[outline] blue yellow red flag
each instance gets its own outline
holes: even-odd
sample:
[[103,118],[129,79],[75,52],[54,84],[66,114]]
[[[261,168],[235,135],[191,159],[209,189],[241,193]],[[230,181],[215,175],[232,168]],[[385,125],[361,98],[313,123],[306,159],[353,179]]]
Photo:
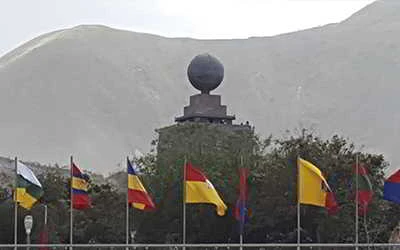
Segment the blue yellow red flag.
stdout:
[[73,208],[81,210],[82,209],[86,209],[90,207],[91,207],[91,200],[88,194],[88,183],[89,177],[85,174],[83,174],[79,168],[74,164],[76,163],[72,163],[71,168],[71,172],[72,178],[71,182],[72,188],[72,200]]
[[138,176],[137,172],[128,158],[127,157],[127,162],[128,184],[128,202],[135,208],[146,211],[155,209],[155,205],[152,199],[144,187]]

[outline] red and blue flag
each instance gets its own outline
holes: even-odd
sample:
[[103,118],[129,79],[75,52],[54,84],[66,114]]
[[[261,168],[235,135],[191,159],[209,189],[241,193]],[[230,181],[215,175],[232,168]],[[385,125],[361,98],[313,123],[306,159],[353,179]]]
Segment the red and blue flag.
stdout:
[[249,170],[246,168],[240,168],[239,171],[240,180],[239,185],[239,197],[236,203],[236,206],[234,211],[234,215],[236,219],[240,222],[240,232],[243,233],[244,229],[244,225],[248,219],[249,215],[249,210],[247,206],[248,196],[248,182],[247,184],[249,174]]
[[384,184],[384,199],[390,201],[397,203],[400,203],[400,170],[398,170],[387,179]]

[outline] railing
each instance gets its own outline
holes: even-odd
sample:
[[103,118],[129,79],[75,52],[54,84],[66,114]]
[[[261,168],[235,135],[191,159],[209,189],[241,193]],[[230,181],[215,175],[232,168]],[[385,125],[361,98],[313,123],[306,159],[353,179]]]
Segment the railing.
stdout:
[[213,244],[44,244],[46,245],[40,244],[0,244],[0,249],[38,249],[41,247],[46,247],[49,249],[93,249],[140,249],[148,250],[155,249],[184,249],[186,248],[210,250],[225,249],[251,249],[257,248],[258,250],[271,249],[331,249],[369,249],[367,250],[376,249],[400,249],[400,243],[371,243],[373,244],[361,243],[357,244],[351,243],[304,243],[300,244],[292,243],[254,243],[238,244],[217,243]]

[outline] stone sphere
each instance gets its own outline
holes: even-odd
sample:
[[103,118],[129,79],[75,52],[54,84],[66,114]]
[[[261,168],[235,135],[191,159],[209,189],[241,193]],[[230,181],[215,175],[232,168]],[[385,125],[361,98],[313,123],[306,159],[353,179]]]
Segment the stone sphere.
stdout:
[[193,58],[188,67],[187,72],[188,77],[190,82],[192,86],[199,90],[203,93],[208,94],[212,90],[218,87],[222,81],[224,76],[224,68],[218,59],[208,54],[201,54]]

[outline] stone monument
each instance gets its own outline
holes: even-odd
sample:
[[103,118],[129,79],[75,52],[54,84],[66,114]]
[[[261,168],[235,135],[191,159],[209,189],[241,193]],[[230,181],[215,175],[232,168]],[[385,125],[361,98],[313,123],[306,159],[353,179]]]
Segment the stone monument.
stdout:
[[[189,162],[204,171],[207,177],[211,179],[216,188],[225,187],[220,189],[224,200],[229,201],[237,200],[238,168],[243,167],[252,168],[258,159],[257,153],[258,139],[250,125],[234,124],[235,116],[227,114],[227,107],[221,104],[221,96],[210,93],[222,83],[224,75],[224,67],[216,58],[208,54],[202,54],[195,57],[190,63],[187,70],[187,74],[190,84],[201,92],[190,97],[190,104],[184,108],[183,116],[175,118],[175,123],[165,127],[157,129],[158,138],[152,142],[157,152],[146,160],[154,164],[155,177],[165,181],[156,182],[162,192],[163,200],[159,202],[160,206],[166,207],[170,209],[159,209],[157,217],[166,222],[173,233],[167,236],[167,242],[181,242],[181,226],[183,222],[182,210],[183,176],[185,163]],[[206,231],[218,225],[231,225],[231,219],[226,217],[211,221],[216,224],[207,224],[206,229],[202,221],[209,216],[215,216],[215,209],[208,204],[193,206],[187,206],[188,214],[198,214],[198,209],[202,210],[202,216],[190,216],[186,218],[187,222],[188,242],[193,242],[200,225]],[[221,235],[229,235],[231,231],[230,226],[220,226],[221,231]],[[167,223],[167,218],[171,218]]]
[[184,107],[184,115],[175,119],[176,122],[202,122],[226,124],[232,124],[232,122],[235,118],[235,116],[227,115],[227,108],[225,105],[221,105],[221,95],[213,95],[209,93],[218,87],[223,80],[224,74],[224,67],[216,58],[208,54],[202,54],[195,57],[190,63],[187,70],[188,78],[193,87],[201,91],[202,93],[191,96],[189,106]]
[[[216,159],[240,155],[249,158],[252,154],[255,143],[254,136],[254,130],[247,122],[244,124],[233,124],[235,116],[227,114],[227,107],[221,104],[221,96],[209,93],[215,89],[222,83],[224,75],[224,68],[218,59],[208,54],[202,54],[196,56],[190,63],[187,70],[187,75],[190,82],[194,88],[200,90],[200,93],[190,96],[190,102],[188,106],[184,107],[184,115],[175,118],[175,124],[155,130],[158,134],[157,147],[157,157],[158,165],[163,166],[171,166],[176,164],[176,159],[182,159],[186,158],[199,163],[206,164],[205,159]],[[214,163],[208,162],[207,164],[213,165]]]

